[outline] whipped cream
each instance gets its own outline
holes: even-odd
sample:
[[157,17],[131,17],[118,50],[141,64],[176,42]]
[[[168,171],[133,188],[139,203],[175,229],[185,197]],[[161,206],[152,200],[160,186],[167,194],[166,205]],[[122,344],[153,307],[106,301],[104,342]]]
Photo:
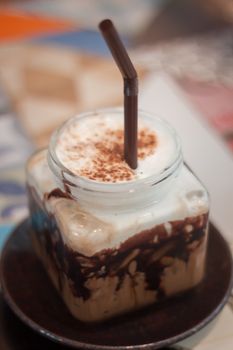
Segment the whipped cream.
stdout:
[[159,119],[146,117],[139,114],[138,147],[138,166],[136,170],[132,170],[123,159],[123,144],[124,140],[123,123],[123,113],[106,111],[94,114],[90,114],[83,117],[75,117],[62,126],[57,135],[55,150],[56,156],[63,166],[75,175],[84,177],[99,182],[123,182],[146,178],[152,175],[160,174],[171,165],[176,156],[179,143],[173,130],[169,126]]

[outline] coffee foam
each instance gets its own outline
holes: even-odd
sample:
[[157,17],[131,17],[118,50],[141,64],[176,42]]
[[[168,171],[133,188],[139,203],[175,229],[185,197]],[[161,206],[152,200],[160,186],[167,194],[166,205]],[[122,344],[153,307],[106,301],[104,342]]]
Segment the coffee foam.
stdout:
[[170,165],[176,156],[177,148],[177,141],[171,129],[159,119],[139,117],[138,148],[138,166],[136,170],[132,170],[123,159],[123,117],[110,112],[106,112],[100,114],[74,119],[65,124],[58,134],[55,152],[57,157],[64,167],[76,175],[100,182],[123,182],[146,178],[152,175],[160,174]]

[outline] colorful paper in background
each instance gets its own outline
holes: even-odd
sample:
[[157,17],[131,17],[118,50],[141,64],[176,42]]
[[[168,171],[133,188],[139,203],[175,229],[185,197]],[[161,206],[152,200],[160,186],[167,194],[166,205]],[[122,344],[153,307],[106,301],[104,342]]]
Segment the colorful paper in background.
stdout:
[[4,96],[2,93],[0,104],[0,247],[7,235],[10,231],[13,224],[21,220],[27,215],[27,210],[25,186],[25,175],[23,165],[35,147],[30,142],[25,136],[15,118],[13,113],[9,109],[8,101],[4,100]]
[[24,170],[21,166],[19,167],[15,167],[10,170],[5,171],[1,172],[0,187],[0,219],[2,224],[9,225],[13,223],[18,221],[26,216],[28,212],[27,207],[26,193],[24,179],[25,177]]
[[[25,133],[37,147],[42,147],[47,145],[52,131],[69,117],[75,114],[89,110],[122,104],[123,93],[122,88],[122,79],[117,68],[111,59],[94,54],[90,55],[82,51],[70,50],[63,48],[46,46],[30,45],[25,45],[10,46],[5,50],[0,50],[0,77],[2,84],[11,100],[16,112],[15,116]],[[141,78],[144,72],[139,66],[138,71]]]
[[145,28],[152,17],[159,12],[162,7],[165,6],[168,0],[84,0],[71,0],[67,1],[63,0],[43,0],[37,1],[19,0],[21,1],[8,2],[5,4],[0,5],[0,8],[21,11],[37,15],[42,17],[47,17],[62,21],[67,21],[77,25],[83,29],[96,30],[98,22],[105,18],[109,18],[113,19],[122,34],[132,37],[141,32]]
[[[0,80],[2,88],[0,92],[0,248],[10,232],[14,224],[20,221],[28,215],[26,194],[25,187],[25,171],[24,166],[29,156],[35,148],[34,143],[23,126],[16,117],[17,109],[15,105],[16,100],[13,95],[8,93],[7,82],[5,86],[0,75]],[[9,48],[10,43],[20,39],[30,39],[34,36],[56,33],[73,28],[74,26],[61,21],[29,15],[24,13],[4,11],[0,9],[0,48],[11,57],[12,52]],[[15,88],[17,85],[17,79],[20,74],[14,66],[12,69],[6,70],[9,74],[6,80],[15,79]],[[22,92],[17,97],[19,100],[22,96]],[[20,57],[15,56],[15,62]]]
[[14,10],[5,10],[0,8],[0,21],[1,25],[0,34],[0,43],[7,42],[11,40],[26,39],[24,38],[31,37],[50,33],[59,32],[63,32],[66,30],[70,30],[76,28],[72,23],[54,19],[54,18],[43,17],[36,15],[29,15],[25,12]]
[[[0,92],[0,225],[0,242],[2,242],[10,227],[24,218],[27,214],[27,207],[25,189],[25,162],[34,149],[46,145],[52,131],[66,119],[74,114],[91,109],[106,106],[118,105],[122,103],[122,80],[117,69],[111,60],[105,57],[109,54],[103,40],[95,28],[99,20],[105,17],[118,17],[118,21],[129,24],[124,18],[126,7],[130,8],[133,3],[127,5],[114,1],[110,4],[103,1],[97,2],[70,1],[68,7],[65,1],[52,2],[48,1],[35,2],[22,1],[9,4],[0,4],[0,85],[4,91]],[[135,7],[131,9],[131,16],[136,30],[144,25],[151,14],[151,1],[141,1],[140,11]],[[136,19],[140,12],[140,24]]]

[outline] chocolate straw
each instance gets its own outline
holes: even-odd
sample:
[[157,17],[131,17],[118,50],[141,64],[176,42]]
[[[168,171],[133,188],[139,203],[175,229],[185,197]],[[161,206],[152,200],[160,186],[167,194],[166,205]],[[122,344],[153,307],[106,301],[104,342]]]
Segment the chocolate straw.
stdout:
[[124,159],[132,169],[137,169],[137,150],[138,116],[138,84],[137,73],[120,38],[111,20],[107,19],[100,22],[99,27],[102,34],[123,77],[124,83]]

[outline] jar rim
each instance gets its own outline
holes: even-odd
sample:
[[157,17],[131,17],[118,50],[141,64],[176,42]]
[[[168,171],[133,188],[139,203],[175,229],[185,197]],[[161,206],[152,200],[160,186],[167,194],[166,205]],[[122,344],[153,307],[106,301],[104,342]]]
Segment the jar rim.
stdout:
[[59,159],[56,153],[56,148],[57,138],[65,127],[78,119],[78,120],[99,114],[104,114],[108,113],[115,114],[123,114],[123,108],[119,107],[110,108],[98,109],[91,111],[78,114],[64,122],[58,129],[54,131],[50,139],[48,150],[48,164],[50,169],[55,176],[67,182],[69,186],[80,188],[90,191],[114,193],[117,192],[129,192],[137,190],[137,185],[141,190],[141,186],[153,186],[165,180],[179,168],[183,162],[182,152],[180,139],[175,130],[168,122],[152,113],[141,109],[137,112],[143,117],[152,120],[156,119],[160,123],[166,126],[174,137],[176,148],[175,156],[167,167],[158,173],[150,175],[147,177],[139,179],[135,179],[123,182],[116,183],[112,182],[103,182],[92,180],[74,173],[66,167],[64,165]]

